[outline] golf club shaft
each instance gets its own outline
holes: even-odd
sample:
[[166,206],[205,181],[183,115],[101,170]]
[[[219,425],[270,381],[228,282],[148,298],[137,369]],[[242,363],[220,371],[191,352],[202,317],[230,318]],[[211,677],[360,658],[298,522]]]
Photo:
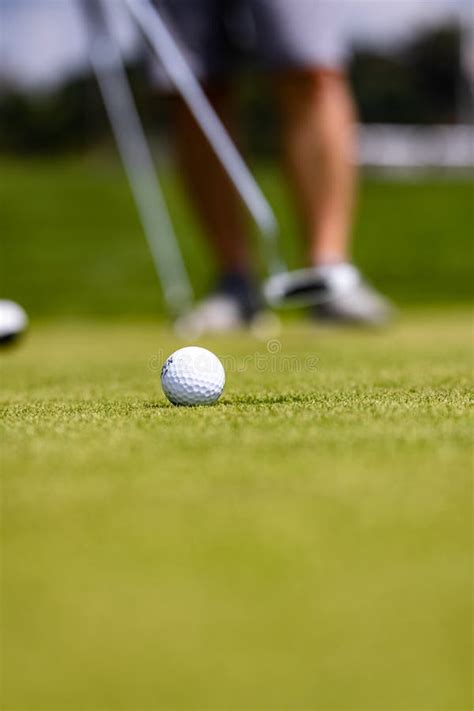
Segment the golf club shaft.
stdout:
[[191,70],[170,31],[157,10],[149,0],[125,0],[129,10],[157,56],[175,87],[179,92],[191,111],[213,149],[220,160],[265,239],[268,262],[271,272],[279,272],[284,268],[278,253],[278,225],[273,210],[205,94],[201,86]]
[[193,292],[163,195],[157,177],[151,153],[136,106],[126,73],[121,52],[108,13],[107,1],[101,0],[81,0],[82,8],[86,14],[90,37],[90,60],[95,73],[115,138],[137,207],[158,276],[168,306],[173,313],[181,313],[192,304]]

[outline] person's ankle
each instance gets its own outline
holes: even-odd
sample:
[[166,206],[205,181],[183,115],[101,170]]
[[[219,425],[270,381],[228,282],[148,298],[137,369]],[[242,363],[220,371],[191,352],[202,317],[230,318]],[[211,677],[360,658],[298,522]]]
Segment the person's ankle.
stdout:
[[218,284],[221,289],[225,291],[239,291],[249,289],[253,283],[253,280],[249,270],[226,270],[221,272],[218,278]]

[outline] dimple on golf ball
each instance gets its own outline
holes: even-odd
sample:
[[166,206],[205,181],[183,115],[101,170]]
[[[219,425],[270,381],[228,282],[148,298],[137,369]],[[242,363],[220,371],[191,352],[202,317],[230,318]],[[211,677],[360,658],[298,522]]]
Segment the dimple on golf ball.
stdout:
[[161,372],[161,381],[163,390],[169,401],[175,405],[193,406],[198,405],[209,405],[215,403],[222,394],[225,383],[225,373],[222,363],[211,351],[198,347],[185,347],[175,352],[166,360]]

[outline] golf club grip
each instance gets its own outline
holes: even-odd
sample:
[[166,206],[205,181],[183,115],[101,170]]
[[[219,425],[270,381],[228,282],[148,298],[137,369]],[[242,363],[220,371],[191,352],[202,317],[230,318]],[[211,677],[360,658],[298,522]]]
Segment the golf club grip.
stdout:
[[275,242],[278,231],[277,220],[271,207],[252,174],[242,158],[195,76],[188,65],[171,33],[155,7],[147,0],[125,0],[131,14],[135,19],[158,58],[161,62],[175,87],[180,93],[190,109],[235,186],[242,199],[263,235],[271,242]]

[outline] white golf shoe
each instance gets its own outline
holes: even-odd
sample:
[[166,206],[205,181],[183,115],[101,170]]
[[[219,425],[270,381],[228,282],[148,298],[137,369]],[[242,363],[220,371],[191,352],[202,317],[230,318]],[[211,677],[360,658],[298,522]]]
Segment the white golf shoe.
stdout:
[[245,276],[231,274],[222,277],[215,291],[202,301],[191,311],[178,319],[175,324],[175,329],[178,334],[184,337],[197,337],[204,334],[223,333],[236,330],[251,325],[261,312],[259,296],[250,279]]
[[283,273],[270,278],[264,286],[264,292],[268,302],[277,307],[293,307],[310,306],[314,317],[325,322],[380,326],[386,324],[394,316],[394,309],[388,301],[364,280],[358,269],[350,263],[337,264],[310,268],[288,273]]

